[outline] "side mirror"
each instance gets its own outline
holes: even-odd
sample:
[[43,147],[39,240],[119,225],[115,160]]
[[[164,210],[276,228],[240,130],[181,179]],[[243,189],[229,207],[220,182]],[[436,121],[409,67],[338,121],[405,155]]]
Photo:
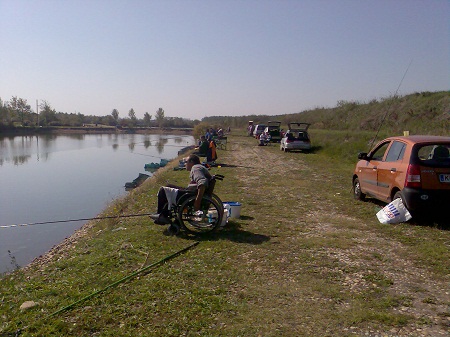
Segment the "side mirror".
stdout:
[[361,160],[368,160],[367,153],[363,152],[359,152],[361,153],[358,153],[358,159]]

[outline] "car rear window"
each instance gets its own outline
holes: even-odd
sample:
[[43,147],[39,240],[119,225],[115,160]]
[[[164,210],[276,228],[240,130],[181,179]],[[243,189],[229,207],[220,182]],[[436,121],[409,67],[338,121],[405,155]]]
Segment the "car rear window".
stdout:
[[296,134],[296,139],[298,140],[307,141],[308,139],[308,134],[305,132],[298,132],[298,134]]
[[417,156],[421,162],[425,165],[437,165],[441,166],[450,167],[450,144],[428,144],[417,147]]

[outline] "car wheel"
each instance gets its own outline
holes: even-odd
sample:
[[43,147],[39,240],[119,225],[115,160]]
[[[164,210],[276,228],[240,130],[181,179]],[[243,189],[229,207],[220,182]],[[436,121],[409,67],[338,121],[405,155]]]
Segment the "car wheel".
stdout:
[[403,201],[403,200],[402,196],[401,191],[397,191],[394,195],[394,196],[392,200],[398,199],[398,198],[402,199],[402,203]]
[[355,178],[353,182],[353,195],[356,200],[364,201],[366,196],[363,192],[362,194],[360,183],[358,178]]
[[[411,217],[420,222],[430,220],[424,213],[413,211],[408,210],[411,215]],[[401,191],[397,191],[392,199],[392,201],[396,199],[401,199],[404,206],[407,208],[403,198],[402,195]]]

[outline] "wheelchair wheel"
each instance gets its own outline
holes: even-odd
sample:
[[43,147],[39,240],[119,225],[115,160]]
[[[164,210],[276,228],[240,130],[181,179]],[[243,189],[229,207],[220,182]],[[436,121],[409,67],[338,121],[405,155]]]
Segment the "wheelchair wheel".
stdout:
[[216,202],[221,209],[223,215],[224,210],[223,203],[221,199],[217,195],[213,193],[210,197]]
[[202,200],[201,210],[204,214],[200,215],[196,215],[194,209],[194,203],[196,198],[195,194],[186,199],[179,208],[178,213],[178,219],[182,227],[189,232],[194,233],[205,233],[214,231],[220,226],[223,216],[223,205],[212,198],[205,195]]

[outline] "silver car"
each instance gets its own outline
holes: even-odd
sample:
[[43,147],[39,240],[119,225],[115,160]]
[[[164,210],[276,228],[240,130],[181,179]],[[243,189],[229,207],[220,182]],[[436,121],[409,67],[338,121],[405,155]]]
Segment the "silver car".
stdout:
[[310,125],[309,123],[300,123],[294,122],[288,124],[288,129],[281,140],[280,145],[280,150],[287,152],[293,150],[298,150],[307,151],[311,150],[311,142],[307,131]]

